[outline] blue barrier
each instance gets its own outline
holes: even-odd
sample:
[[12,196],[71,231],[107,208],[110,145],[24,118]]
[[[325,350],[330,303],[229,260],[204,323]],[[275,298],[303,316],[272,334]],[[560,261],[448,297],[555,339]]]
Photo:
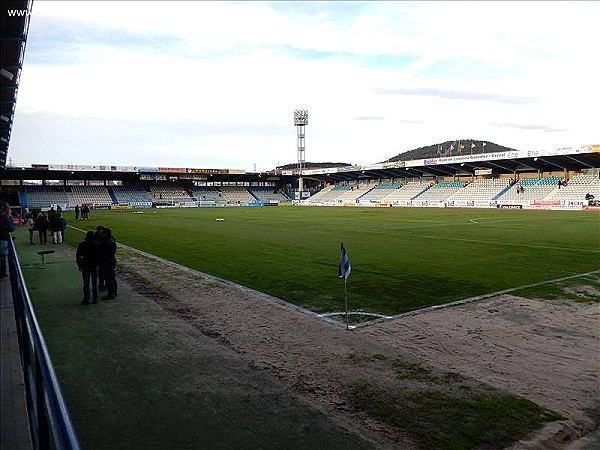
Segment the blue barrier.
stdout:
[[9,238],[9,265],[17,331],[25,382],[26,396],[30,426],[34,449],[53,449],[80,450],[80,445],[68,411],[66,403],[50,358],[48,350],[38,323],[31,300],[29,296],[13,242]]

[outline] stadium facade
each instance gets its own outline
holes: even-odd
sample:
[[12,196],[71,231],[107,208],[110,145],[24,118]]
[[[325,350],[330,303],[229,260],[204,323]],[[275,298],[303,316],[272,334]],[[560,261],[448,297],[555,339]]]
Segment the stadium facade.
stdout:
[[[8,167],[0,170],[0,196],[14,208],[44,210],[57,206],[69,211],[77,205],[87,204],[97,208],[112,208],[266,206],[289,202],[295,205],[373,207],[443,207],[551,209],[584,209],[595,208],[600,197],[600,145],[583,145],[543,151],[510,151],[379,163],[362,166],[333,167],[317,169],[276,170],[258,173],[227,169],[121,166],[99,165],[33,165],[29,167]],[[304,179],[304,189],[298,190],[300,177]]]

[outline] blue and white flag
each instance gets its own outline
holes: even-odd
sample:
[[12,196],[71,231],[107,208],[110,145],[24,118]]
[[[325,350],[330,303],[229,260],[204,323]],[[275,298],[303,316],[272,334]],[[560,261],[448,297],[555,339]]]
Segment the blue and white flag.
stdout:
[[349,260],[347,256],[346,250],[343,243],[341,243],[341,255],[339,265],[338,273],[338,277],[343,278],[345,281],[351,273],[351,265]]

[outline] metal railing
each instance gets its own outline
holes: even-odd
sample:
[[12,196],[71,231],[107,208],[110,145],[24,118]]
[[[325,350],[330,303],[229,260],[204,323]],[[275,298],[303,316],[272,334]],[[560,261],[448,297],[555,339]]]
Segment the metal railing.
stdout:
[[53,367],[49,353],[35,314],[33,306],[26,286],[13,241],[9,238],[9,265],[17,331],[25,383],[27,405],[33,445],[36,450],[54,449],[77,450],[81,448],[57,377]]

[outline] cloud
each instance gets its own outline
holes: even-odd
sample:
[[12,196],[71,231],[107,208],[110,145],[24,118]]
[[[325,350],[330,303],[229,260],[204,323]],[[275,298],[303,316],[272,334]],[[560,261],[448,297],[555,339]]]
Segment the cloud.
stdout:
[[[600,92],[596,88],[599,65],[596,57],[595,21],[600,13],[600,2],[547,2],[542,16],[537,2],[169,2],[40,1],[34,4],[20,85],[9,156],[29,164],[51,159],[56,163],[99,162],[93,158],[102,152],[108,163],[157,164],[235,168],[266,167],[296,159],[296,131],[293,125],[293,109],[308,108],[307,159],[349,161],[366,164],[388,158],[403,151],[467,135],[516,148],[539,148],[597,141],[597,129],[590,105],[600,104]],[[527,125],[531,119],[556,126]]]
[[385,88],[375,87],[374,92],[381,95],[401,95],[437,97],[446,99],[459,100],[464,100],[487,101],[502,103],[518,104],[535,103],[539,101],[537,98],[531,97],[506,96],[500,94],[451,90],[447,89],[433,88]]
[[354,120],[365,121],[374,121],[385,120],[385,118],[380,116],[358,116],[360,117],[355,117]]
[[568,130],[561,128],[557,128],[544,125],[521,124],[519,123],[492,123],[490,124],[499,127],[515,128],[525,130],[532,130],[548,132],[554,133],[555,132],[563,132]]

